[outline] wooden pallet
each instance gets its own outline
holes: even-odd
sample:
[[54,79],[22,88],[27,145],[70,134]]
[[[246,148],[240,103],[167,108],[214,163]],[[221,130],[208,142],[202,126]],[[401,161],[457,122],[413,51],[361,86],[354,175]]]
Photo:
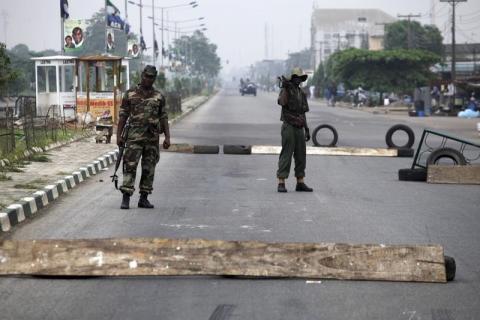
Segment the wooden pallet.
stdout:
[[138,238],[134,239],[42,240],[6,241],[0,242],[0,275],[94,276],[171,276],[194,275],[214,275],[260,277],[282,277],[361,280],[408,281],[423,282],[446,282],[445,260],[442,247],[437,245],[398,245],[315,243],[270,243],[254,241],[229,241],[193,239],[182,239]]

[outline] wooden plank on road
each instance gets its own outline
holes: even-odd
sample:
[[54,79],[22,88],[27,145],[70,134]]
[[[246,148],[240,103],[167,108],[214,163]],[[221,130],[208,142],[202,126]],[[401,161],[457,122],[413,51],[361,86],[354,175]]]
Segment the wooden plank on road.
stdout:
[[[307,146],[307,155],[319,155],[342,156],[359,156],[382,157],[398,157],[398,149],[376,148],[367,148],[345,147],[315,147]],[[280,154],[281,150],[281,146],[252,146],[252,154]]]
[[429,165],[427,173],[427,183],[448,184],[475,184],[480,185],[480,165],[446,166],[448,165]]
[[156,276],[207,275],[221,275],[259,277],[287,277],[333,279],[441,282],[446,282],[443,248],[437,245],[397,245],[314,243],[270,243],[254,241],[223,241],[219,240],[139,238],[135,239],[44,240],[0,241],[0,275],[98,276]]

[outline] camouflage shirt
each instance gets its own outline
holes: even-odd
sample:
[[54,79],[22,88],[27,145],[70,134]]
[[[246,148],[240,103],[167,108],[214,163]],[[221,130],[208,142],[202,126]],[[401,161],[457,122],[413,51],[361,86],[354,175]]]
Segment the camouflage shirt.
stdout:
[[165,98],[160,91],[158,91],[153,88],[149,90],[144,89],[141,85],[137,85],[136,87],[129,90],[124,94],[121,107],[120,106],[119,118],[129,118],[130,127],[128,133],[128,141],[158,140],[161,130],[160,120],[165,119],[169,120],[165,108]]

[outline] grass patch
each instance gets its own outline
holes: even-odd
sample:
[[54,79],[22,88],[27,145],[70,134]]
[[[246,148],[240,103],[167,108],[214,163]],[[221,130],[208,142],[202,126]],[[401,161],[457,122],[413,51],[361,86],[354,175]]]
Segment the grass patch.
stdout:
[[14,185],[14,188],[19,189],[38,189],[40,188],[47,183],[45,180],[41,179],[36,179],[27,183],[23,183]]
[[6,172],[12,172],[19,173],[24,172],[20,167],[16,166],[9,166],[4,168]]
[[40,188],[36,185],[27,183],[25,184],[16,184],[15,183],[14,188],[19,189],[36,189]]
[[35,154],[27,158],[31,161],[36,162],[50,162],[50,159],[44,154]]
[[13,179],[9,176],[8,176],[4,173],[0,172],[0,181],[8,181]]

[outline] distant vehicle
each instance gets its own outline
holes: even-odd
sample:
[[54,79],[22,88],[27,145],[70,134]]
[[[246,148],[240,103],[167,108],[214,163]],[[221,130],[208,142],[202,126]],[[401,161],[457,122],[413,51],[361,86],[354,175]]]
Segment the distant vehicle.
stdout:
[[244,85],[244,86],[240,88],[240,92],[243,97],[246,94],[251,94],[255,96],[257,95],[257,87],[255,83],[251,82],[248,83]]

